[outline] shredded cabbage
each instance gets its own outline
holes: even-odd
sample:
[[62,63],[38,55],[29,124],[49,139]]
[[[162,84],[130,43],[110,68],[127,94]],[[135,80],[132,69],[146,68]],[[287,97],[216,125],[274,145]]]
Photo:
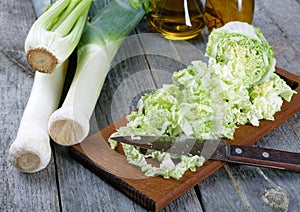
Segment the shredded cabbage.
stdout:
[[[248,123],[259,127],[259,120],[263,119],[274,120],[274,114],[279,111],[284,99],[290,101],[294,92],[275,72],[275,61],[273,51],[259,29],[245,23],[237,22],[232,22],[223,27],[212,31],[208,41],[206,54],[209,58],[208,64],[194,60],[190,66],[173,74],[173,84],[164,85],[153,94],[146,94],[138,101],[138,110],[127,116],[128,122],[127,126],[122,127],[112,136],[123,135],[141,136],[146,135],[182,137],[191,137],[201,139],[224,138],[233,139],[236,128],[240,125]],[[195,171],[197,166],[201,166],[204,162],[204,157],[187,155],[183,156],[171,155],[165,152],[149,151],[145,154],[141,153],[137,147],[122,144],[129,163],[139,166],[146,176],[161,175],[165,178],[171,178],[179,179],[188,170]],[[145,158],[156,158],[160,163],[160,167],[155,167],[147,162]],[[110,139],[111,146],[115,148],[116,142]],[[179,163],[175,164],[174,159],[180,159]]]

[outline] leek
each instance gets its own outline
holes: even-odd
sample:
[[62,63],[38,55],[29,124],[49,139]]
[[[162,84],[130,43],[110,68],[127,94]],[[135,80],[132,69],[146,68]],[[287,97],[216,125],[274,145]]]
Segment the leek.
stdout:
[[67,69],[67,61],[65,63],[57,67],[53,74],[50,75],[45,73],[35,72],[35,76],[33,85],[30,96],[24,111],[18,131],[17,136],[13,143],[11,145],[9,151],[9,161],[20,171],[28,173],[31,173],[39,171],[45,168],[51,160],[51,153],[50,140],[47,129],[47,125],[49,117],[58,107],[62,92]]
[[[51,157],[50,139],[48,134],[47,127],[48,119],[52,112],[56,110],[59,104],[62,92],[67,69],[67,60],[65,62],[56,66],[52,75],[38,72],[35,72],[34,80],[29,99],[25,108],[15,140],[12,143],[9,150],[9,159],[13,166],[18,170],[27,173],[31,173],[39,171],[45,168],[50,161]],[[38,17],[40,15],[41,9],[38,13]]]
[[77,67],[74,78],[61,108],[54,112],[49,119],[48,128],[50,136],[56,143],[67,146],[81,142],[88,134],[89,130],[89,122],[107,74],[110,68],[111,62],[122,42],[125,38],[134,28],[138,24],[145,14],[144,8],[148,1],[142,2],[134,0],[134,7],[126,0],[113,0],[96,15],[91,21],[91,23],[87,23],[78,46],[78,52]]
[[86,22],[88,12],[92,0],[58,0],[44,13],[35,21],[30,30],[25,41],[25,51],[29,65],[35,70],[47,73],[51,73],[70,56],[78,44]]

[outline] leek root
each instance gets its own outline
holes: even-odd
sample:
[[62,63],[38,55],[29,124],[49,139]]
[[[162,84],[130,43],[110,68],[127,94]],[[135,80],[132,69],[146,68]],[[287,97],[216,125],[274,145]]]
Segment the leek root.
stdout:
[[51,73],[55,70],[57,66],[64,62],[70,55],[78,44],[87,18],[87,14],[92,0],[58,0],[44,13],[35,21],[30,30],[25,41],[25,51],[29,65],[35,70],[46,73]]

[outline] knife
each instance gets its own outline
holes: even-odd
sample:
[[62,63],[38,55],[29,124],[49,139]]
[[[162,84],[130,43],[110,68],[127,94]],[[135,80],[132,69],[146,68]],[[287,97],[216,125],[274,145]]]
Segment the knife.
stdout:
[[300,172],[300,153],[290,152],[277,150],[268,148],[264,148],[249,146],[231,145],[226,143],[224,140],[214,139],[203,140],[192,138],[159,137],[151,136],[116,136],[109,138],[115,141],[140,147],[144,149],[150,149],[180,155],[187,155],[187,154],[203,156],[205,159],[223,161],[233,163],[243,164],[263,167],[279,169],[291,171]]

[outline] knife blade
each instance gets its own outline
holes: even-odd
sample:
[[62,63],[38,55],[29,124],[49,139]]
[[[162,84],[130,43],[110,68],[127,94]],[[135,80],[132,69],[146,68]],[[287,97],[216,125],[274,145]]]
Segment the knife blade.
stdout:
[[192,138],[181,137],[177,138],[173,137],[140,136],[139,136],[117,136],[109,138],[119,142],[140,147],[144,149],[150,149],[180,155],[187,155],[187,154],[203,156],[205,159],[223,161],[231,163],[235,163],[249,165],[271,168],[300,172],[300,153],[277,150],[268,148],[263,148],[251,146],[243,146],[226,144],[226,141],[219,139],[211,139],[203,140]]

